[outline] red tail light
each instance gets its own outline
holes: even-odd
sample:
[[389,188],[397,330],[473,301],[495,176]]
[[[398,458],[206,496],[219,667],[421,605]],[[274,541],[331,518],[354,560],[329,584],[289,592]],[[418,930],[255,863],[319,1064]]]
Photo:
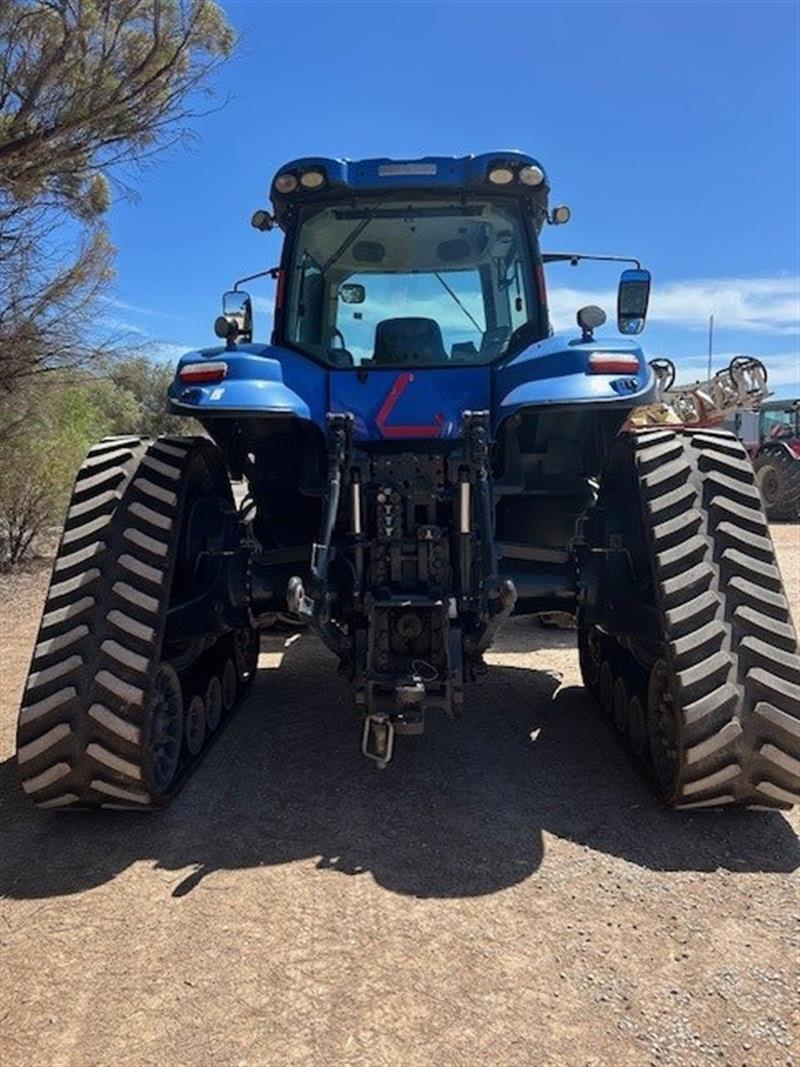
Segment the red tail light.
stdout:
[[638,374],[640,367],[638,358],[634,355],[629,355],[618,353],[593,353],[589,358],[588,372],[596,374]]
[[186,365],[179,370],[179,378],[182,383],[191,384],[201,384],[214,383],[223,380],[227,373],[228,365],[224,362],[210,362],[208,363],[195,363]]

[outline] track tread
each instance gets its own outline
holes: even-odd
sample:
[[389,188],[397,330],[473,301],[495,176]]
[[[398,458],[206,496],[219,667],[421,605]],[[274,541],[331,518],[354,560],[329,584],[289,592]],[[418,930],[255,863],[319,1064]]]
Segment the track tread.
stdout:
[[[130,436],[106,440],[91,448],[77,476],[41,622],[18,723],[18,761],[22,788],[39,807],[60,810],[106,807],[138,809],[164,805],[170,794],[161,795],[152,787],[147,752],[147,705],[159,662],[176,548],[175,527],[180,516],[190,462],[216,463],[223,479],[225,468],[208,439],[171,437],[153,442]],[[194,665],[192,669],[202,692],[214,670]],[[226,642],[219,655],[228,656]]]
[[[800,799],[800,654],[750,458],[738,440],[726,432],[664,430],[655,435],[642,432],[622,435],[619,448],[628,450],[633,489],[639,496],[645,539],[651,547],[653,594],[663,620],[665,662],[678,723],[670,782],[660,777],[666,801],[679,808],[712,807],[729,804],[745,807],[783,808]],[[633,657],[614,641],[609,654],[634,665]],[[619,482],[619,462],[614,477]]]

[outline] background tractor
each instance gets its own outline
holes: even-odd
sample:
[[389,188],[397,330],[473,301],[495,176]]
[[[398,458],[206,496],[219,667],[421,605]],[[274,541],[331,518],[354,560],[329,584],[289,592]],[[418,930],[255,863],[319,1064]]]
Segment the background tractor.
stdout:
[[[540,250],[542,228],[568,220],[568,209],[549,206],[545,168],[528,154],[504,152],[413,160],[303,158],[280,167],[271,184],[272,210],[255,212],[253,225],[284,232],[281,262],[265,274],[275,279],[275,317],[269,342],[254,342],[252,307],[240,281],[226,295],[215,329],[223,344],[183,356],[168,394],[171,411],[199,419],[209,437],[117,438],[92,448],[75,483],[19,718],[18,757],[23,789],[42,808],[149,807],[166,804],[255,675],[260,622],[288,612],[334,652],[353,689],[360,750],[379,767],[402,768],[402,735],[423,733],[429,714],[461,715],[465,687],[485,671],[483,655],[511,613],[574,615],[584,680],[632,758],[668,805],[788,807],[800,794],[800,657],[750,457],[733,435],[720,430],[632,426],[632,412],[657,400],[657,377],[634,338],[645,325],[651,275],[632,259],[619,280],[616,337],[595,338],[606,314],[592,305],[577,311],[577,331],[552,334],[544,271],[552,262],[621,259]],[[236,507],[229,479],[245,479],[248,496]]]
[[737,416],[735,431],[744,442],[753,460],[758,484],[769,520],[796,520],[800,514],[800,399],[787,400],[775,400],[762,404],[758,412],[753,414],[744,412]]

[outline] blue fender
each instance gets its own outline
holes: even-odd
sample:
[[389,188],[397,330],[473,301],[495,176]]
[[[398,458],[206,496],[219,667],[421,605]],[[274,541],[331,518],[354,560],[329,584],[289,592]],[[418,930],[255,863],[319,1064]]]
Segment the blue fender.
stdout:
[[[521,409],[530,407],[547,408],[560,407],[583,408],[630,408],[653,402],[656,396],[656,379],[641,348],[630,339],[594,340],[583,342],[564,335],[555,335],[530,346],[507,362],[494,368],[494,387],[493,422],[495,426]],[[594,354],[635,358],[638,369],[624,372],[598,373],[590,367],[590,358]]]
[[[168,392],[169,411],[198,418],[290,416],[312,422],[325,431],[327,411],[350,411],[355,417],[355,438],[365,440],[452,438],[460,435],[462,411],[492,409],[494,428],[521,409],[569,407],[575,409],[617,408],[628,409],[654,401],[657,383],[640,347],[628,339],[578,341],[555,335],[531,346],[503,364],[491,366],[370,370],[365,373],[350,369],[329,370],[288,349],[253,343],[191,351],[182,357]],[[183,367],[224,362],[228,370],[220,382],[193,385],[179,380]],[[590,370],[591,355],[635,357],[637,371],[600,373]]]
[[[268,345],[250,343],[237,345],[233,348],[218,347],[189,352],[180,359],[174,379],[168,391],[169,410],[174,414],[193,415],[201,421],[205,418],[253,416],[292,416],[315,423],[324,430],[326,423],[327,397],[327,371],[315,363],[289,350]],[[225,376],[220,382],[200,385],[180,381],[180,371],[188,365],[201,365],[211,362],[225,362],[227,369]]]

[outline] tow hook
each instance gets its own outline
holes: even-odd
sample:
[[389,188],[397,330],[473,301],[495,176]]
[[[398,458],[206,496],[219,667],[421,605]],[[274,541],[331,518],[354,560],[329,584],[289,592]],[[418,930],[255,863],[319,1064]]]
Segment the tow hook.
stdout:
[[378,769],[384,769],[392,758],[394,748],[395,728],[389,716],[384,713],[375,713],[365,717],[362,739],[362,753],[377,764]]

